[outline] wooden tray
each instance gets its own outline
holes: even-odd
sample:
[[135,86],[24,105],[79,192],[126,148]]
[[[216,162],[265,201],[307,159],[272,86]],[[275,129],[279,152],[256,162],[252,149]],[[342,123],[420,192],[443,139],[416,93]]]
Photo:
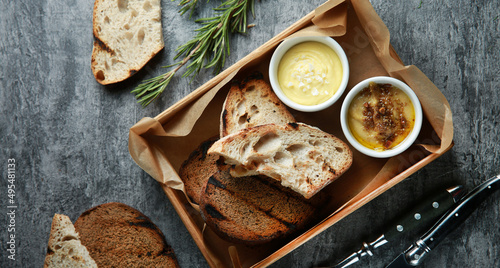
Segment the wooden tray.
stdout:
[[[368,1],[329,1],[297,22],[154,118],[144,118],[130,129],[129,148],[132,157],[137,164],[162,184],[162,188],[204,256],[211,267],[266,267],[312,238],[434,160],[452,147],[453,126],[449,104],[441,93],[429,79],[414,66],[404,66],[389,42],[389,32]],[[333,106],[325,111],[314,113],[304,113],[290,110],[298,121],[313,125],[346,141],[340,128],[340,107],[345,94],[358,82],[372,76],[389,75],[402,80],[412,87],[421,101],[425,117],[421,132],[416,144],[401,155],[388,159],[375,159],[363,155],[353,149],[354,158],[353,167],[340,178],[323,190],[333,196],[332,200],[322,211],[323,219],[313,224],[308,229],[285,240],[251,248],[226,242],[205,227],[199,212],[186,198],[177,172],[181,164],[202,141],[219,134],[219,118],[223,102],[232,79],[242,79],[258,69],[267,77],[267,68],[273,50],[283,39],[292,35],[305,35],[316,34],[333,36],[345,50],[350,62],[350,79],[344,96]]]

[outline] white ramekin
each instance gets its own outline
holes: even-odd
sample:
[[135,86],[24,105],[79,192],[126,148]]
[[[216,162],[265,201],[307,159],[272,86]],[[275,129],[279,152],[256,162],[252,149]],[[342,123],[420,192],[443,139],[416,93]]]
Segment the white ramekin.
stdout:
[[[342,95],[347,85],[349,77],[349,66],[347,57],[341,46],[331,37],[321,36],[312,36],[308,37],[297,37],[285,40],[277,47],[272,56],[269,68],[269,77],[271,86],[275,93],[282,102],[289,107],[296,110],[306,112],[316,112],[328,108],[338,100]],[[339,57],[343,70],[342,80],[336,93],[331,98],[324,102],[316,105],[301,105],[289,99],[283,92],[279,84],[277,76],[279,64],[284,54],[291,48],[300,43],[307,42],[310,41],[315,41],[326,45],[332,49]]]
[[[423,115],[420,103],[415,93],[408,85],[397,79],[391,77],[380,76],[376,77],[372,77],[362,81],[352,88],[344,100],[341,109],[341,117],[340,119],[343,132],[349,142],[355,149],[364,154],[372,157],[381,158],[388,158],[400,154],[411,146],[415,141],[421,129],[423,119]],[[406,138],[399,144],[393,148],[381,151],[377,151],[366,147],[356,140],[350,130],[347,118],[348,114],[348,110],[353,99],[358,93],[368,86],[371,81],[380,84],[390,84],[402,90],[411,99],[415,113],[415,122],[413,128]]]

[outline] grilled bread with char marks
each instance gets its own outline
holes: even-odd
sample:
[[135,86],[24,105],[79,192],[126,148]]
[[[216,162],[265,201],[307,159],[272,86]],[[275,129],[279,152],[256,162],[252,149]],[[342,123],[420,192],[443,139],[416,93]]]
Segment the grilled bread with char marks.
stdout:
[[220,121],[220,136],[223,137],[243,129],[259,125],[270,124],[270,123],[283,124],[292,122],[296,122],[293,116],[275,94],[268,83],[264,81],[263,77],[261,73],[256,72],[240,83],[233,83],[224,103]]
[[200,206],[203,218],[208,226],[223,239],[233,242],[248,245],[256,245],[266,243],[276,239],[283,238],[303,228],[316,218],[319,205],[325,201],[325,197],[319,195],[308,201],[300,195],[282,186],[277,182],[265,176],[257,176],[234,178],[230,175],[229,166],[221,165],[219,171],[211,176],[202,192]]
[[319,129],[302,123],[289,123],[283,125],[269,124],[245,129],[222,138],[213,144],[207,153],[221,155],[227,164],[236,166],[230,173],[236,177],[254,175],[265,175],[280,181],[283,186],[288,187],[302,195],[306,198],[310,198],[319,191],[343,174],[352,165],[352,153],[348,146],[338,138]]
[[193,203],[200,204],[200,195],[203,188],[212,174],[218,171],[218,168],[216,163],[219,158],[219,155],[207,155],[207,151],[218,138],[218,136],[205,141],[196,149],[192,152],[187,160],[182,164],[178,174],[184,184],[186,193]]

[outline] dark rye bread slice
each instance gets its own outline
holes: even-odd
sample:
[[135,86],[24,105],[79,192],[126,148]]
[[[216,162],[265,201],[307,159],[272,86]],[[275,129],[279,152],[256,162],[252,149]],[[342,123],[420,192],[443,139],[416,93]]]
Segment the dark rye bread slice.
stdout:
[[220,136],[223,137],[243,129],[255,126],[274,123],[281,124],[296,122],[293,116],[275,94],[268,83],[264,80],[261,73],[256,72],[240,83],[234,82],[226,97],[221,115],[220,124]]
[[187,160],[183,162],[179,170],[179,175],[184,184],[186,193],[193,203],[200,204],[200,193],[211,175],[219,170],[215,162],[220,158],[216,155],[207,155],[207,151],[218,138],[219,137],[214,137],[205,141],[196,149],[192,152]]
[[264,176],[254,176],[235,178],[231,177],[228,165],[220,165],[220,171],[210,177],[202,192],[200,206],[203,218],[208,226],[223,239],[236,243],[248,245],[256,245],[266,243],[276,239],[283,238],[301,229],[314,220],[318,213],[318,208],[325,200],[325,196],[319,195],[312,199],[307,200],[298,194],[282,186],[277,182]]
[[150,219],[137,210],[125,204],[113,202],[100,205],[85,211],[76,221],[74,225],[76,230],[80,235],[80,239],[82,243],[88,250],[91,256],[100,267],[179,267],[174,253],[172,249],[167,243],[163,234],[156,225],[152,223]]

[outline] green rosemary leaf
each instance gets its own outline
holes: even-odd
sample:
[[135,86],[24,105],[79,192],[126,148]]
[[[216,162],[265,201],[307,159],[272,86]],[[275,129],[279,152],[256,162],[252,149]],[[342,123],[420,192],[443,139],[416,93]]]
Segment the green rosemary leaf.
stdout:
[[254,0],[248,0],[250,1],[249,5],[251,10],[252,17],[255,18],[255,11],[254,4]]
[[[191,76],[191,82],[201,69],[214,68],[214,73],[219,73],[224,67],[226,58],[230,53],[230,48],[229,35],[232,33],[246,33],[247,27],[247,14],[250,10],[252,16],[255,16],[254,7],[254,0],[226,0],[213,10],[215,16],[194,20],[202,25],[194,31],[196,34],[194,38],[176,49],[176,54],[173,59],[176,60],[182,57],[182,60],[170,65],[164,66],[166,68],[176,67],[175,69],[156,77],[145,80],[132,91],[136,96],[142,106],[146,106],[156,99],[165,90],[172,78],[180,68],[187,64],[186,69],[182,76],[183,77]],[[182,14],[190,10],[192,15],[198,0],[181,0],[179,4],[181,7],[179,11]]]
[[176,63],[164,66],[161,67],[163,68],[170,68],[177,65],[181,64],[182,61],[178,61],[180,62],[176,62]]

